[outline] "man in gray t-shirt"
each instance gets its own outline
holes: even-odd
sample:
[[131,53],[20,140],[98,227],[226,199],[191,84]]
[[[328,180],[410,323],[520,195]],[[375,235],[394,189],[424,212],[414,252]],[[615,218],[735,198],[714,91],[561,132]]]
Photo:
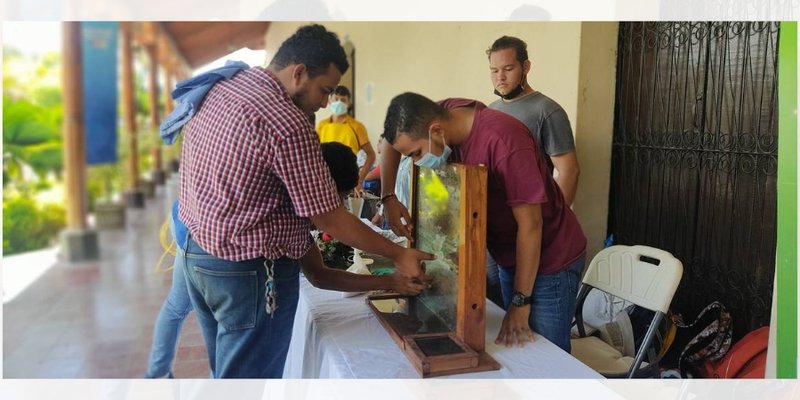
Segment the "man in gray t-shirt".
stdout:
[[551,158],[549,157],[575,151],[574,141],[570,124],[565,111],[558,103],[538,91],[533,91],[528,94],[524,94],[515,99],[507,101],[499,98],[488,106],[511,115],[521,121],[528,127],[542,150],[543,154],[547,155],[546,160],[552,175],[554,167]]
[[572,132],[566,112],[560,105],[540,92],[534,90],[527,82],[527,75],[530,71],[531,63],[528,56],[525,42],[517,38],[504,36],[494,42],[487,52],[490,63],[491,78],[497,95],[502,97],[488,106],[514,116],[529,128],[544,154],[551,172],[557,171],[556,181],[564,196],[565,204],[572,204],[577,188],[579,169]]

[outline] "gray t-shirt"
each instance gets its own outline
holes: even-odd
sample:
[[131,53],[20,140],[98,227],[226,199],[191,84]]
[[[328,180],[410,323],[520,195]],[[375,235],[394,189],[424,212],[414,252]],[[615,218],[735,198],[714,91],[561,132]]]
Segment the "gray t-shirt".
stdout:
[[575,149],[574,140],[568,117],[563,108],[556,102],[540,92],[537,91],[511,102],[504,102],[501,98],[493,102],[487,107],[498,110],[515,117],[526,125],[539,145],[545,155],[550,172],[553,173],[553,164],[549,157],[569,152]]

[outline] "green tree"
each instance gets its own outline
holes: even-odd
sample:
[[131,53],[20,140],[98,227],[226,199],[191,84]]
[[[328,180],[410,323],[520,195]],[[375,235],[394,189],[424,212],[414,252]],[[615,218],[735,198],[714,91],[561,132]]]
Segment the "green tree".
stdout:
[[39,191],[51,186],[60,175],[63,167],[63,147],[61,131],[63,111],[60,82],[60,54],[54,53],[38,56],[27,55],[16,49],[4,46],[3,51],[3,215],[3,250],[5,255],[43,248],[52,243],[66,222],[64,207],[58,204],[39,204],[36,199]]
[[[7,46],[3,46],[3,163],[4,189],[11,189],[29,191],[41,186],[49,174],[60,176],[63,164],[61,129],[63,110],[60,83],[60,54],[55,52],[39,56],[24,55],[20,50]],[[38,181],[28,182],[27,170],[33,172]]]
[[22,190],[27,187],[23,171],[28,168],[35,172],[40,179],[44,179],[50,172],[60,174],[63,165],[62,144],[60,129],[62,114],[61,106],[46,108],[24,100],[14,100],[4,95],[3,100],[3,161],[4,187],[10,184],[16,188]]

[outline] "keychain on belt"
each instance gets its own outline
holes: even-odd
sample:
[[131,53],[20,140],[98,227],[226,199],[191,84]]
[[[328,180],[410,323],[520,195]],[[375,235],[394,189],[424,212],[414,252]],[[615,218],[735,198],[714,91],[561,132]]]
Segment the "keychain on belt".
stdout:
[[265,307],[266,313],[272,316],[273,312],[277,309],[277,300],[276,302],[277,294],[275,289],[274,276],[274,261],[269,259],[264,262],[264,266],[266,271],[266,280],[265,287],[266,285],[265,296]]

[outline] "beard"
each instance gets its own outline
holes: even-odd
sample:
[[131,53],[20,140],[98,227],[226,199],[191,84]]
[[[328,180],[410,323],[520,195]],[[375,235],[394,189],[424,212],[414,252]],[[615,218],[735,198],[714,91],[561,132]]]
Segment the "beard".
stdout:
[[525,89],[526,75],[522,75],[520,80],[514,88],[510,90],[506,93],[502,93],[495,89],[494,94],[500,97],[505,100],[510,100],[515,98],[519,96]]
[[504,94],[500,93],[498,90],[494,89],[494,94],[500,97],[505,100],[510,100],[515,98],[519,96],[524,90],[524,86],[521,82],[516,88]]
[[305,105],[305,101],[307,96],[308,90],[303,88],[290,97],[295,106],[297,106],[306,116],[314,127],[315,124],[315,112],[308,109]]

